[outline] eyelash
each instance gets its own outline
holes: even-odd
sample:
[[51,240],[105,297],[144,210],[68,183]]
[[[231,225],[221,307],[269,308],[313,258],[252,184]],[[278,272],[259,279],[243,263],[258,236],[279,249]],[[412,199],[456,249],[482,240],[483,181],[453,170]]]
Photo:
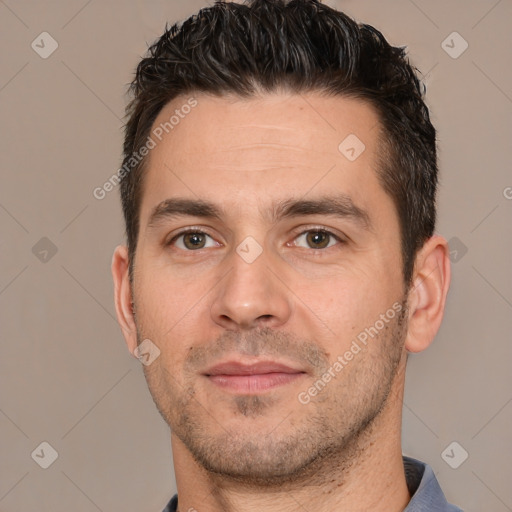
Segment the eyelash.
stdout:
[[[347,242],[345,239],[322,226],[315,226],[304,229],[293,235],[292,242],[296,241],[300,236],[313,232],[323,233],[334,239],[339,244],[346,244]],[[192,233],[205,235],[213,239],[213,236],[202,228],[189,227],[174,235],[169,241],[164,244],[167,246],[172,246],[182,236]],[[320,251],[324,252],[333,246],[321,249],[308,248],[309,251]],[[185,252],[194,252],[202,250],[198,249],[196,251],[190,250]],[[291,243],[287,243],[287,246],[291,246]],[[305,249],[302,246],[298,248]]]
[[[311,228],[304,229],[298,233],[294,235],[292,243],[296,241],[300,237],[309,233],[321,233],[326,235],[335,240],[338,244],[342,244],[346,242],[345,240],[331,231],[323,227],[316,226]],[[313,251],[318,251],[324,252],[333,247],[334,246],[322,248],[312,248],[310,247],[306,250]],[[307,249],[302,247],[298,247],[302,249]],[[291,245],[290,243],[286,245]]]
[[213,236],[206,231],[202,228],[196,227],[198,228],[190,227],[184,229],[176,234],[167,242],[164,244],[167,246],[173,245],[176,241],[176,240],[185,235],[193,233],[194,234],[201,234],[206,235],[213,239]]

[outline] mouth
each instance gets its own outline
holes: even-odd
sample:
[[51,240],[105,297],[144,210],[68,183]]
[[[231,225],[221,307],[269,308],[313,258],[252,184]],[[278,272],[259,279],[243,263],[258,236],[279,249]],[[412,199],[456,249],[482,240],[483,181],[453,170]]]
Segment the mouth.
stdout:
[[273,361],[260,361],[253,363],[245,363],[237,361],[228,361],[215,365],[202,374],[213,384],[227,391],[245,395],[262,393],[288,384],[302,377],[306,372],[300,369],[293,368],[284,364]]

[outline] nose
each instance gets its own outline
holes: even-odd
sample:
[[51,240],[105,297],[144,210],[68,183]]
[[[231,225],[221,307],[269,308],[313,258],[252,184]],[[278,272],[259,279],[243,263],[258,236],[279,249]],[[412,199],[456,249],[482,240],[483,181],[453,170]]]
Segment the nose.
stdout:
[[255,261],[249,262],[234,251],[227,263],[231,267],[225,278],[215,288],[211,311],[212,318],[215,323],[228,330],[248,330],[260,327],[276,328],[286,323],[290,317],[292,309],[291,294],[279,277],[278,261],[273,261],[264,251]]

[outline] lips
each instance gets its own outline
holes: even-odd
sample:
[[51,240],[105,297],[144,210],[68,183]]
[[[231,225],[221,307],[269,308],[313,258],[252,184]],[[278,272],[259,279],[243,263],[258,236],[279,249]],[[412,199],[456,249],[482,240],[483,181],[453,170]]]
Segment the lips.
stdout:
[[296,370],[284,364],[271,361],[262,361],[254,363],[246,364],[234,361],[227,362],[218,364],[209,369],[205,374],[210,376],[215,375],[229,375],[233,376],[237,375],[241,376],[252,375],[257,375],[273,373],[284,373],[288,374],[299,373],[304,373],[300,370]]
[[271,361],[261,361],[253,363],[245,363],[234,361],[228,361],[216,365],[207,370],[204,374],[212,383],[226,390],[237,393],[248,394],[255,394],[273,389],[290,383],[306,373],[302,370],[293,368],[282,363]]

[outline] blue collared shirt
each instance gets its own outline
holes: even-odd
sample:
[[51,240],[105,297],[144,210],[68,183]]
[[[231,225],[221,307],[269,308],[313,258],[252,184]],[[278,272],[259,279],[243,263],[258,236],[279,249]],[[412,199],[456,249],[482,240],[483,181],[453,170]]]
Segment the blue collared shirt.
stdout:
[[462,512],[461,509],[448,503],[430,466],[422,462],[412,458],[403,456],[407,484],[411,495],[411,500],[403,512]]
[[[462,512],[461,509],[448,503],[430,466],[422,462],[412,458],[404,456],[403,459],[407,484],[410,493],[412,497],[409,503],[403,512]],[[166,507],[163,512],[176,512],[178,503],[176,494]]]

